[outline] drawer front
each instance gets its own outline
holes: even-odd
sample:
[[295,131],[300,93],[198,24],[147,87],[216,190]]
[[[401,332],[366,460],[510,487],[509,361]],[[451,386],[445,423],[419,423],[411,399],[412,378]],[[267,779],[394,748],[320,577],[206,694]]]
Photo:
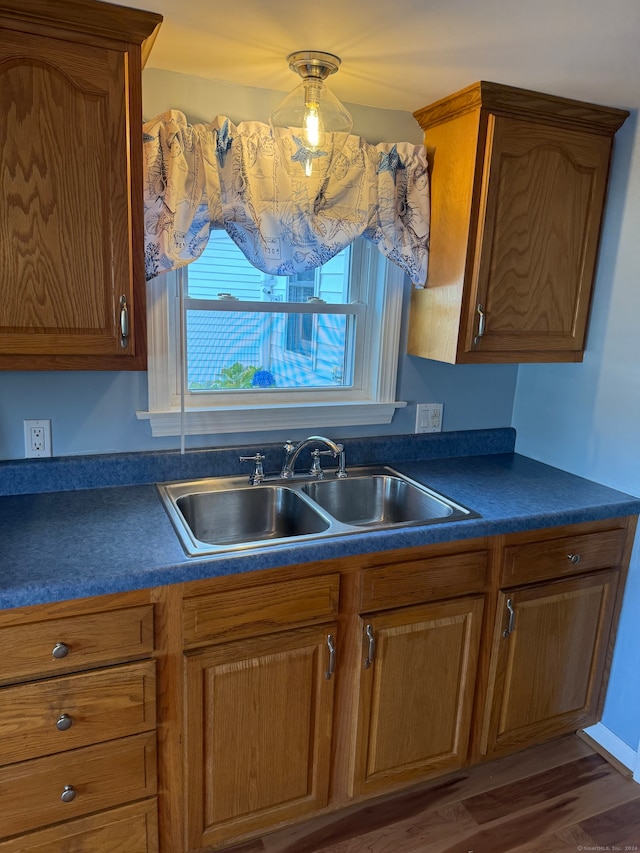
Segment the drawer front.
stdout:
[[0,843],[0,853],[84,853],[149,853],[158,853],[157,806],[155,798],[64,823]]
[[331,620],[337,615],[339,595],[339,574],[327,575],[205,595],[187,599],[183,602],[184,642],[187,647],[273,632],[289,626]]
[[152,660],[84,673],[15,686],[0,688],[0,765],[38,757],[155,729],[155,664]]
[[29,677],[48,676],[150,655],[153,650],[153,605],[32,622],[0,628],[0,649],[4,650],[0,658],[0,683],[15,682]]
[[0,802],[2,806],[1,837],[7,837],[37,829],[156,794],[156,746],[155,733],[134,736],[53,756],[6,766],[0,769]]
[[361,612],[404,606],[436,599],[481,592],[485,589],[489,559],[489,551],[474,551],[463,553],[396,563],[365,570],[363,574]]
[[590,571],[616,567],[621,563],[626,539],[626,531],[622,529],[610,530],[565,537],[551,540],[532,542],[505,547],[501,582],[502,586],[518,585],[541,580],[574,575]]

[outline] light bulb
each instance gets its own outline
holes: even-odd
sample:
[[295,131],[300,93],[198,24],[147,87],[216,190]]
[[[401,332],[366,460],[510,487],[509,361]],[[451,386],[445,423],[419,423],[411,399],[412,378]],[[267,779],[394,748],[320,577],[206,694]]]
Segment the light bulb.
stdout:
[[305,81],[305,110],[302,124],[304,145],[310,150],[315,151],[320,149],[324,143],[324,125],[320,111],[320,90],[323,84],[318,81]]

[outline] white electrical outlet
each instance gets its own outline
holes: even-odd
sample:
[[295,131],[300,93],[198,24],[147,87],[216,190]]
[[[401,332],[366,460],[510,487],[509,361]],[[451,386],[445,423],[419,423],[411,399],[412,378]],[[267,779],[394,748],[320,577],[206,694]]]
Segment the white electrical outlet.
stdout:
[[25,452],[25,458],[31,458],[52,457],[51,430],[51,421],[48,419],[40,420],[24,420]]
[[427,433],[440,432],[442,429],[443,404],[439,403],[425,403],[416,405],[416,416],[415,433]]

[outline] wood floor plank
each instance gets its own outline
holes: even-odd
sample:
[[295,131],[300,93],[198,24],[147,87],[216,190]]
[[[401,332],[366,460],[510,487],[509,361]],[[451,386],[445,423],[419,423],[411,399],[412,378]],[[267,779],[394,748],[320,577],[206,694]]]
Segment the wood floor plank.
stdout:
[[536,747],[519,754],[509,756],[472,768],[457,772],[407,792],[391,795],[351,807],[275,833],[263,839],[268,853],[315,853],[357,835],[364,824],[368,832],[384,828],[388,823],[408,820],[424,811],[446,806],[502,785],[514,784],[533,775],[594,754],[592,749],[578,738],[572,736]]
[[484,824],[515,812],[573,791],[598,779],[608,776],[611,771],[610,765],[599,755],[593,754],[575,761],[561,765],[510,784],[496,787],[489,791],[463,800],[463,804],[479,825]]
[[581,828],[595,841],[596,845],[610,847],[614,846],[623,848],[636,846],[640,852],[640,794],[638,799],[619,805],[580,822]]
[[564,828],[550,835],[544,835],[523,846],[517,848],[512,853],[546,853],[577,853],[581,850],[587,850],[596,846],[593,840],[578,826]]
[[368,801],[267,835],[260,839],[226,849],[223,853],[469,853],[578,853],[580,846],[585,850],[625,845],[640,851],[640,786],[614,768],[581,739],[572,736],[449,775],[413,790]]

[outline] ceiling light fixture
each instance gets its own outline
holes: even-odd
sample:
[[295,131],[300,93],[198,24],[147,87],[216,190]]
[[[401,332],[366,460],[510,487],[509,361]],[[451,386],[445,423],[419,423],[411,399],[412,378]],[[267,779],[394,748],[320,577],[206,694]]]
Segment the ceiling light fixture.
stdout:
[[323,177],[329,170],[336,156],[342,149],[352,128],[352,118],[345,108],[323,83],[326,78],[337,71],[341,62],[340,58],[330,53],[318,51],[296,51],[287,57],[290,69],[300,75],[303,82],[292,91],[270,116],[270,123],[274,137],[283,156],[285,167],[290,174]]

